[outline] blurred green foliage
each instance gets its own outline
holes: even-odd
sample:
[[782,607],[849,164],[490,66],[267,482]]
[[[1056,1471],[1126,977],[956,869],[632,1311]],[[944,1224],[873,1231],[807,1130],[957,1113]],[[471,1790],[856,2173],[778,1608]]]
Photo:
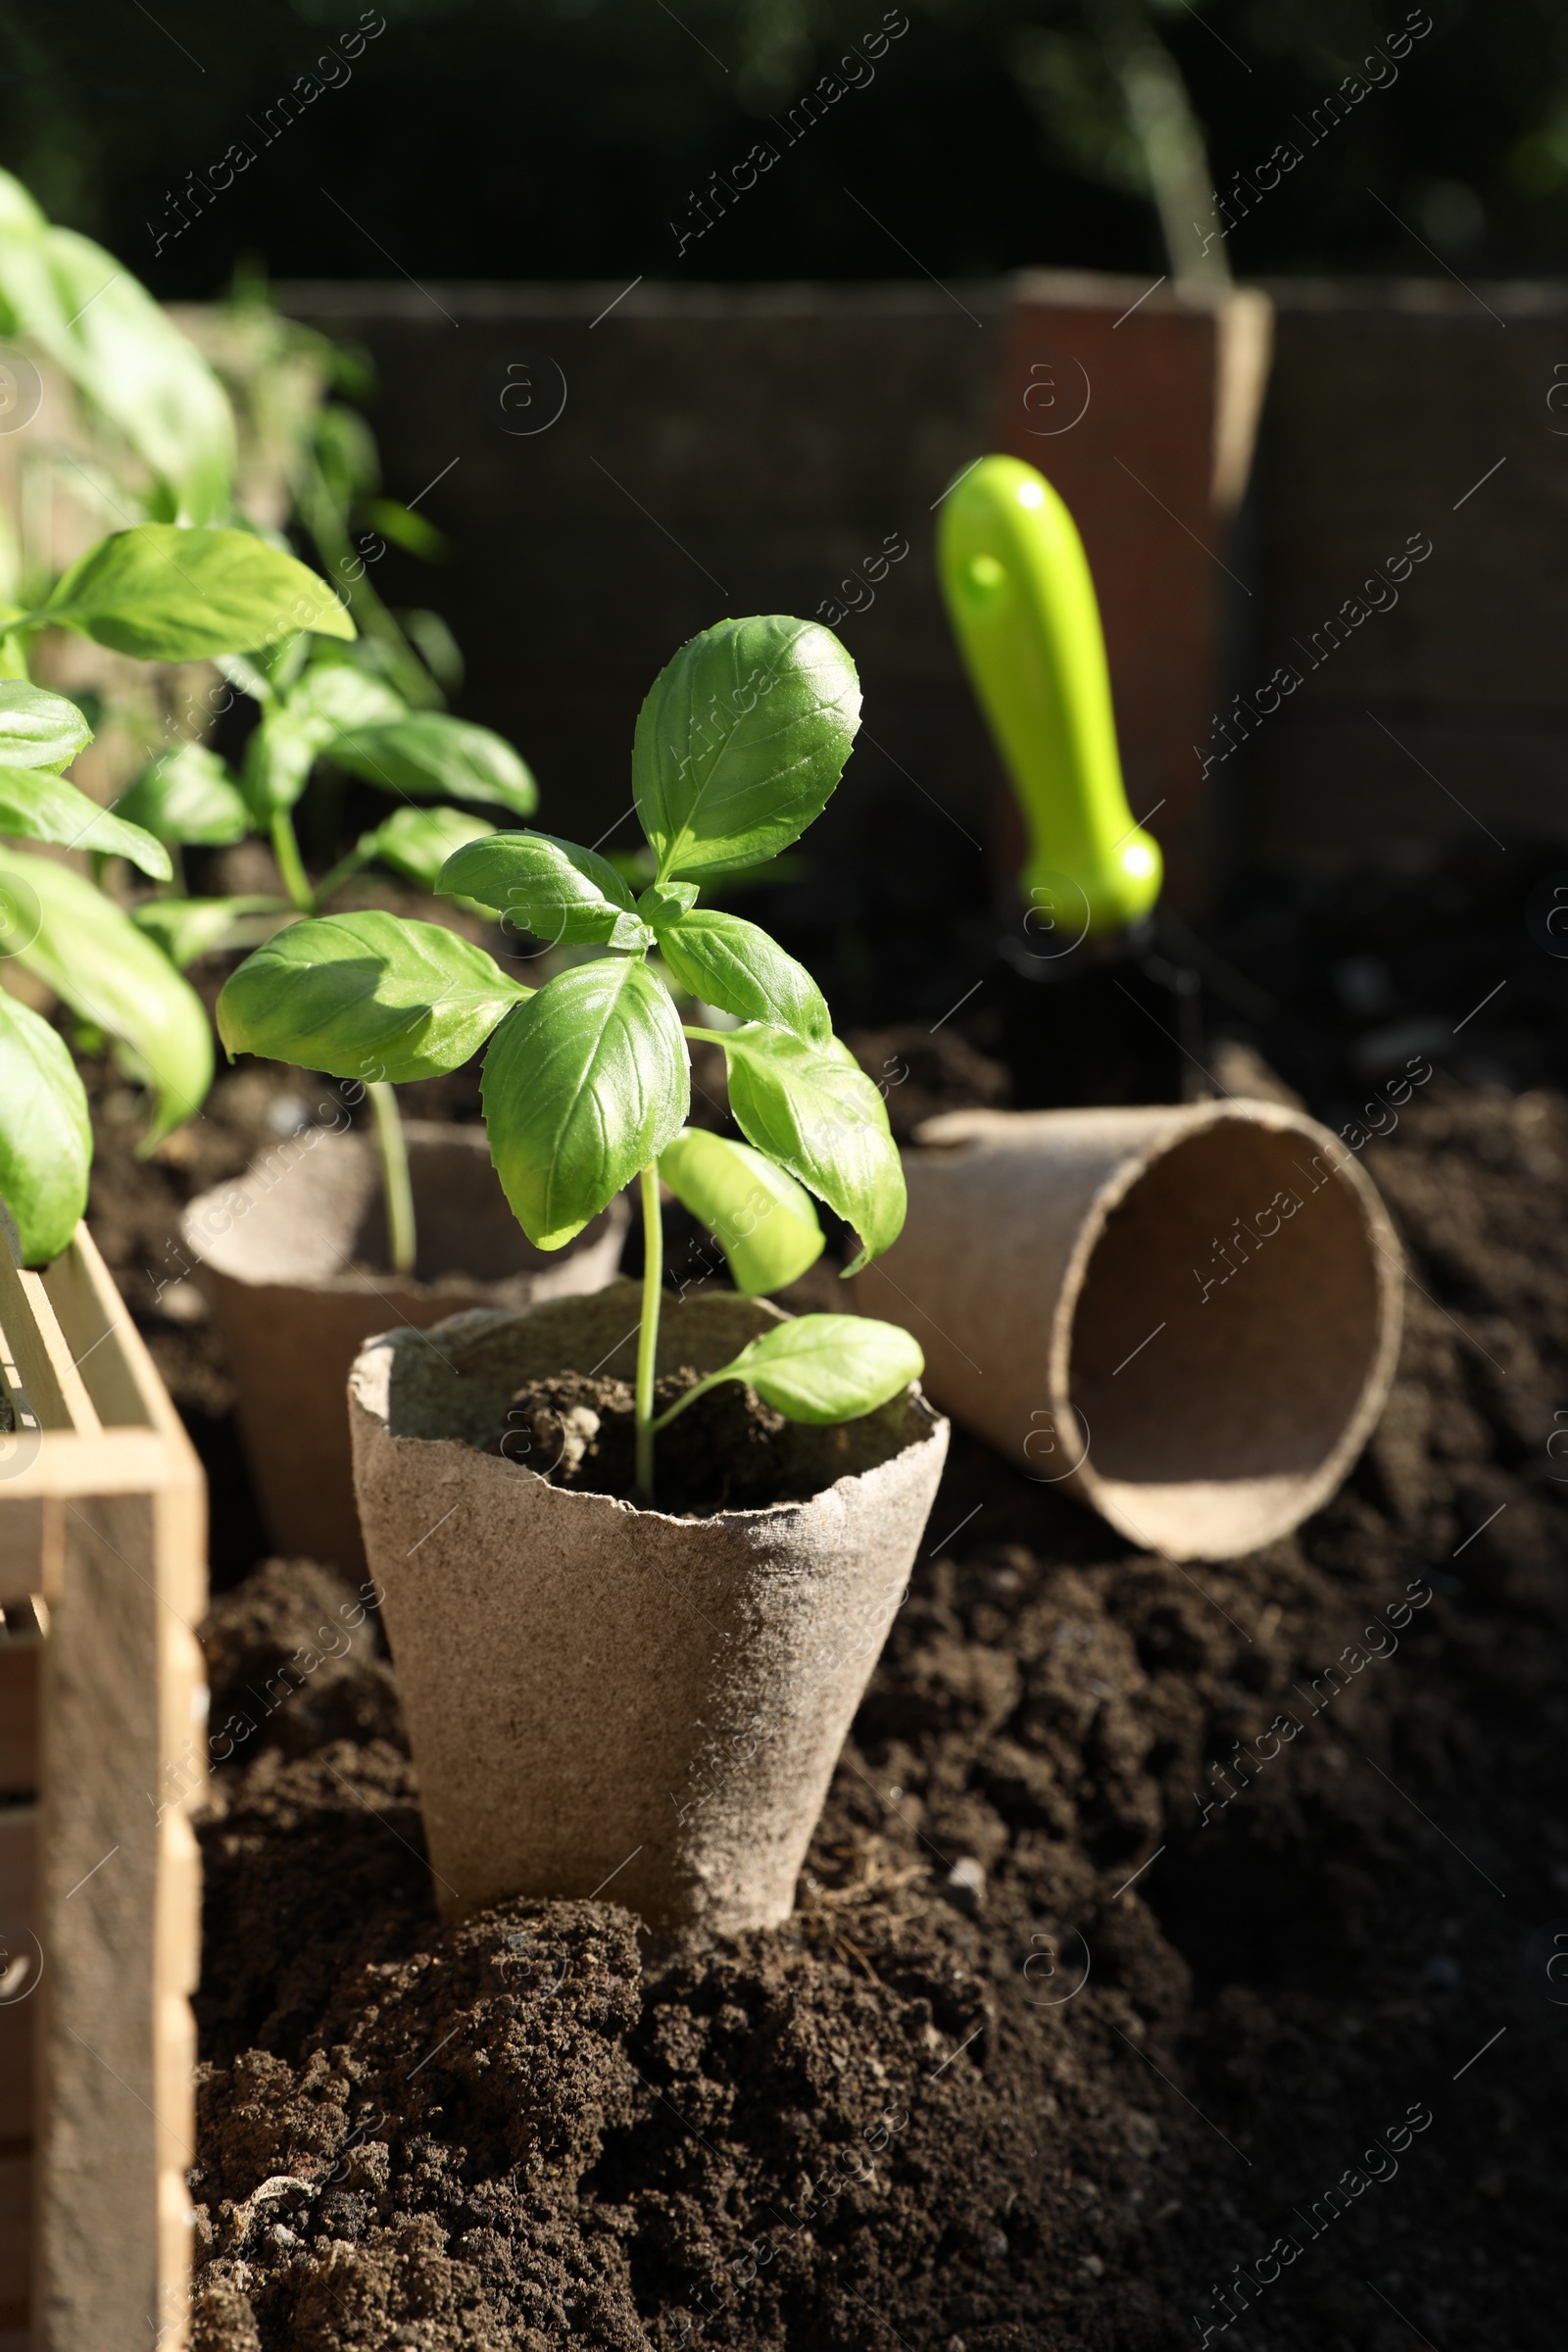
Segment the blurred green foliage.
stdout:
[[[1157,270],[1196,179],[1252,172],[1411,13],[1400,0],[901,0],[910,26],[790,145],[772,127],[885,24],[884,0],[390,0],[360,13],[353,0],[263,0],[222,12],[203,0],[165,0],[155,13],[105,0],[0,7],[0,151],[53,215],[112,245],[161,297],[210,295],[226,285],[235,254],[256,253],[275,276],[341,277],[853,277],[982,273],[1032,263]],[[1239,275],[1287,270],[1545,270],[1555,267],[1568,218],[1568,13],[1558,0],[1431,0],[1432,29],[1206,261],[1176,251],[1182,267],[1230,265]],[[779,149],[779,163],[682,250],[678,231],[714,173],[729,174],[760,138]],[[233,146],[254,158],[215,186]]]

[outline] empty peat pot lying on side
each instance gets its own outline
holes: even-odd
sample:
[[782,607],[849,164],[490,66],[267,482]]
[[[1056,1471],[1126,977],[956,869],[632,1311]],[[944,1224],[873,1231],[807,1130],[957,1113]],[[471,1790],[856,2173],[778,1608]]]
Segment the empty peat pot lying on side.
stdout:
[[904,1161],[909,1208],[899,1242],[857,1279],[862,1310],[909,1328],[926,1353],[925,1385],[934,1400],[1039,1479],[1080,1495],[1128,1538],[1180,1559],[1236,1557],[1289,1532],[1335,1492],[1372,1431],[1393,1380],[1401,1324],[1402,1264],[1396,1239],[1375,1188],[1355,1155],[1314,1120],[1270,1102],[1232,1101],[1180,1107],[949,1113],[924,1123]]
[[[779,1435],[784,1488],[806,1498],[684,1519],[552,1480],[493,1451],[518,1386],[564,1373],[629,1372],[638,1308],[636,1288],[622,1281],[596,1296],[537,1305],[521,1315],[464,1314],[424,1335],[402,1329],[372,1341],[356,1362],[350,1389],[357,1491],[370,1569],[385,1588],[385,1618],[417,1767],[428,1846],[440,1904],[455,1913],[517,1894],[587,1897],[606,1887],[657,1929],[731,1932],[783,1919],[848,1727],[906,1585],[946,1456],[948,1430],[912,1385],[871,1413],[828,1427],[789,1423]],[[663,1304],[657,1368],[710,1373],[783,1319],[767,1301],[718,1293]]]
[[411,1121],[405,1127],[418,1244],[416,1278],[389,1273],[382,1167],[369,1135],[315,1128],[260,1155],[241,1184],[216,1188],[190,1202],[183,1221],[185,1245],[205,1265],[205,1282],[233,1371],[242,1440],[270,1541],[277,1548],[354,1569],[364,1557],[355,1506],[345,1387],[363,1341],[394,1323],[420,1329],[468,1306],[519,1309],[533,1300],[598,1290],[615,1273],[628,1215],[623,1200],[613,1200],[566,1250],[546,1253],[527,1242],[494,1174],[484,1128]]

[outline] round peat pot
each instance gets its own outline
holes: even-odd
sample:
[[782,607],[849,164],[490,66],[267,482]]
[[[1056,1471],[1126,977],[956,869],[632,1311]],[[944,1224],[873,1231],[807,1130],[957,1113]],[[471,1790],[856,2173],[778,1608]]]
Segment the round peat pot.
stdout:
[[1401,1259],[1391,1222],[1366,1172],[1344,1145],[1307,1117],[1264,1102],[1230,1101],[1183,1107],[949,1113],[924,1123],[905,1159],[909,1212],[900,1241],[857,1280],[862,1311],[906,1325],[921,1343],[932,1398],[1039,1480],[1078,1494],[1130,1540],[1179,1559],[1235,1557],[1287,1533],[1335,1492],[1372,1430],[1393,1378],[1401,1322]]
[[382,1272],[388,1255],[380,1158],[368,1135],[311,1128],[259,1155],[242,1183],[215,1188],[190,1202],[183,1219],[184,1246],[205,1265],[205,1284],[233,1373],[242,1441],[270,1539],[278,1550],[357,1569],[364,1557],[355,1504],[345,1387],[355,1358],[366,1338],[395,1322],[422,1329],[465,1307],[520,1308],[537,1299],[598,1290],[616,1273],[626,1221],[625,1202],[616,1200],[565,1251],[535,1250],[516,1223],[493,1170],[484,1128],[410,1121],[405,1128],[416,1223],[416,1279]]
[[[605,1889],[658,1929],[731,1932],[783,1920],[848,1728],[906,1588],[946,1456],[948,1429],[913,1388],[866,1417],[831,1428],[791,1427],[789,1476],[811,1499],[682,1519],[589,1492],[563,1490],[523,1466],[473,1447],[497,1440],[517,1387],[566,1370],[632,1375],[639,1291],[620,1281],[594,1297],[540,1304],[517,1316],[466,1313],[422,1336],[404,1330],[374,1340],[359,1357],[349,1386],[356,1485],[370,1569],[385,1589],[384,1614],[413,1745],[438,1901],[452,1914],[518,1895],[588,1898]],[[715,1369],[780,1316],[767,1302],[725,1294],[663,1301],[658,1369]]]

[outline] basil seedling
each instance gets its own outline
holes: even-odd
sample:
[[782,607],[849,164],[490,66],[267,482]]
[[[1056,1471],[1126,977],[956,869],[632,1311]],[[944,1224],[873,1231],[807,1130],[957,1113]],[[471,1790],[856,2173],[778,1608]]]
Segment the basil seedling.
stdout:
[[[287,895],[202,899],[163,895],[142,900],[133,918],[180,967],[206,953],[250,942],[301,914],[321,914],[350,877],[373,861],[430,890],[454,850],[492,831],[489,822],[442,802],[445,795],[525,816],[537,806],[534,779],[512,747],[491,731],[438,710],[411,709],[389,683],[346,649],[316,645],[298,636],[262,655],[232,656],[221,663],[228,677],[258,703],[260,714],[238,777],[203,746],[183,742],[149,764],[120,806],[178,856],[185,845],[231,844],[256,834],[269,837]],[[390,793],[400,805],[316,882],[308,874],[295,828],[293,811],[321,761]],[[368,1069],[358,1074],[371,1097],[383,1167],[393,1269],[412,1273],[416,1250],[413,1197],[400,1119],[390,1081]]]
[[[495,831],[447,858],[438,882],[547,941],[599,951],[533,991],[511,979],[491,957],[439,926],[364,912],[301,921],[259,950],[230,977],[218,1002],[219,1030],[228,1052],[250,1051],[353,1080],[371,1066],[388,1081],[454,1070],[484,1043],[483,1101],[493,1163],[523,1231],[539,1249],[563,1249],[633,1179],[639,1183],[646,1251],[636,1377],[637,1492],[645,1503],[654,1495],[654,1379],[662,1280],[659,1180],[712,1225],[742,1291],[778,1289],[821,1251],[811,1195],[828,1202],[860,1236],[852,1273],[894,1241],[905,1218],[904,1179],[882,1098],[832,1031],[827,1007],[811,976],[753,922],[698,905],[705,882],[753,866],[796,841],[836,789],[859,720],[855,665],[833,634],[813,623],[772,615],[720,622],[684,646],[656,681],[638,718],[633,751],[633,799],[657,861],[656,880],[636,899],[616,867],[591,850],[534,831]],[[790,1419],[835,1423],[875,1409],[921,1372],[921,1351],[906,1332],[866,1318],[807,1315],[765,1333],[707,1382],[746,1380]],[[743,1145],[688,1130],[691,1038],[722,1047]],[[736,1019],[728,1030],[686,1026],[651,951],[683,991]]]
[[[10,670],[24,669],[38,631],[56,624],[144,659],[186,661],[310,632],[352,637],[355,624],[327,586],[297,560],[245,530],[149,524],[113,534],[83,554],[35,610],[0,615],[0,644]],[[154,1106],[144,1151],[200,1108],[213,1075],[211,1032],[201,1000],[126,912],[71,866],[22,850],[0,847],[0,950],[43,980],[81,1020],[106,1036],[122,1068],[151,1090]],[[86,1200],[92,1147],[85,1093],[70,1054],[48,1022],[0,992],[0,1193],[27,1263],[46,1262],[66,1247]],[[78,707],[14,674],[0,677],[0,837],[126,858],[157,882],[172,874],[171,853],[155,832],[122,809],[109,811],[66,780],[64,770],[93,737]]]

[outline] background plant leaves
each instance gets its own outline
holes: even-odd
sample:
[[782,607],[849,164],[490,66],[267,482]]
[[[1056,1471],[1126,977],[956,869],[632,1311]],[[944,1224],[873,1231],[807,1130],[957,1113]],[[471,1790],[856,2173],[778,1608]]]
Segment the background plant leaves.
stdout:
[[36,687],[24,678],[0,679],[0,766],[62,769],[92,741],[92,729],[76,704]]
[[345,640],[355,636],[355,623],[328,586],[295,558],[246,531],[146,524],[113,534],[90,549],[61,577],[44,607],[30,618],[66,625],[122,653],[146,660],[192,661],[258,647],[272,633],[309,631]]
[[122,909],[72,868],[43,857],[0,851],[0,881],[11,881],[31,892],[40,911],[36,937],[15,949],[17,960],[43,979],[77,1015],[106,1033],[120,1068],[153,1091],[155,1110],[141,1149],[145,1152],[200,1108],[213,1077],[212,1034],[205,1005],[151,939],[147,939]]
[[251,830],[251,817],[244,798],[221,759],[198,742],[180,742],[145,767],[117,804],[117,813],[167,842],[223,847],[243,839]]
[[167,848],[147,830],[105,808],[61,776],[42,768],[19,768],[0,765],[0,834],[43,842],[104,856],[122,856],[155,880],[169,880],[172,867]]
[[101,247],[72,230],[52,226],[19,180],[0,173],[0,331],[31,340],[59,367],[173,493],[172,504],[193,523],[206,523],[228,512],[235,456],[234,422],[227,399],[213,369],[132,274]]
[[468,843],[488,837],[494,829],[483,820],[453,808],[401,808],[395,810],[359,845],[370,844],[369,856],[434,894],[443,869],[456,852]]
[[358,726],[334,740],[329,753],[335,763],[367,781],[416,800],[447,799],[505,807],[514,814],[529,815],[537,805],[537,788],[529,770],[511,745],[490,730],[441,712],[424,710]]
[[0,1199],[18,1231],[24,1264],[46,1264],[67,1247],[86,1204],[92,1150],[91,1126],[85,1091],[65,1043],[48,1022],[0,989]]
[[338,739],[358,727],[398,718],[406,713],[401,698],[386,683],[349,659],[314,662],[264,715],[245,748],[245,793],[259,824],[266,825],[276,810],[290,808],[302,794],[314,764]]

